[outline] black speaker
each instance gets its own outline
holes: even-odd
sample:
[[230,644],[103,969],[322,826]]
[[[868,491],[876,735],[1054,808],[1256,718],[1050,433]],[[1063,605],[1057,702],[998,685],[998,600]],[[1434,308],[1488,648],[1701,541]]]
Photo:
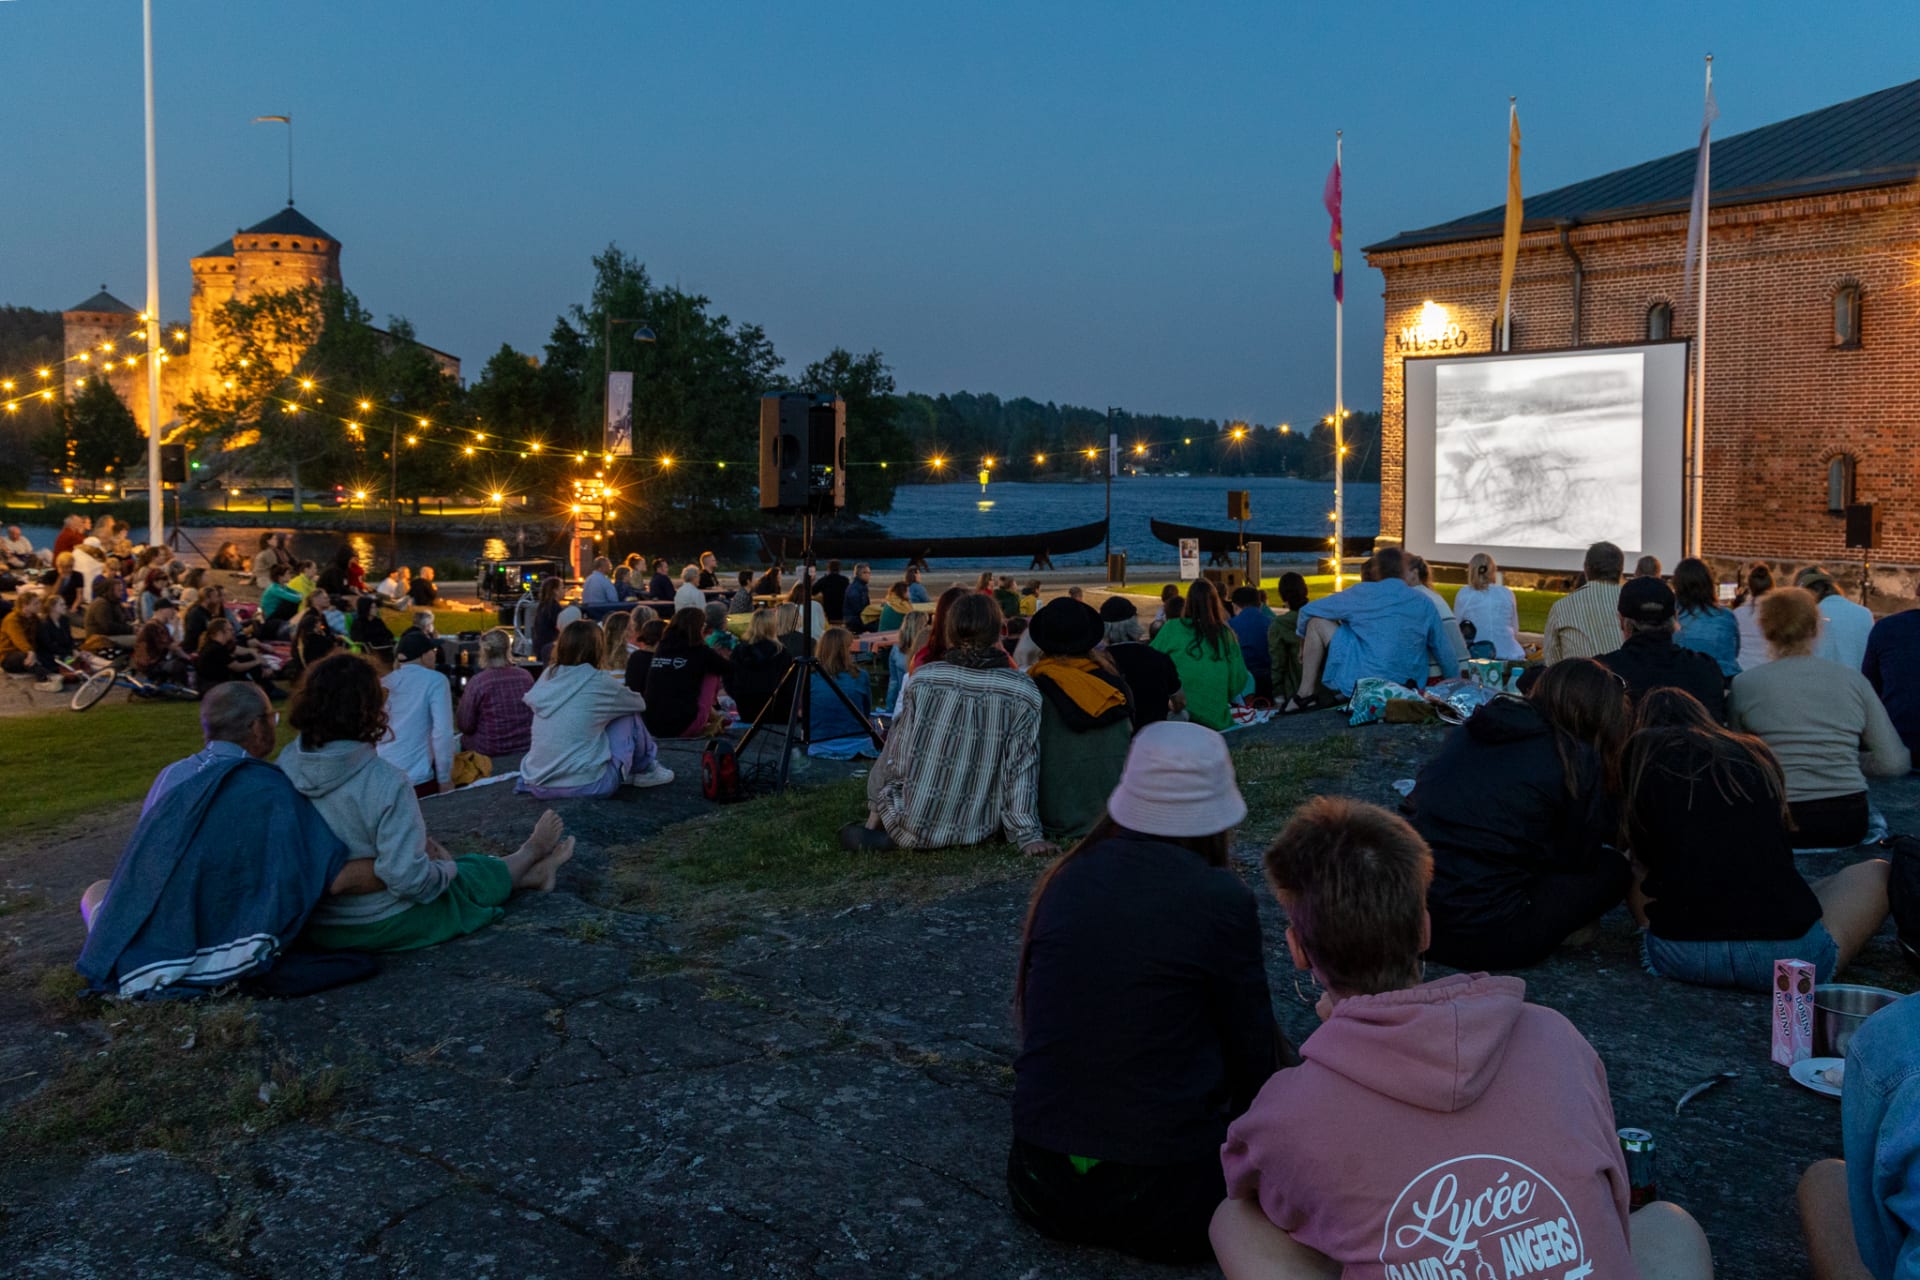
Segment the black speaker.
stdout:
[[1874,549],[1879,541],[1880,519],[1876,503],[1850,503],[1845,508],[1845,545],[1849,548]]
[[1230,520],[1251,520],[1250,507],[1250,491],[1228,491],[1227,498],[1228,511],[1226,516]]
[[817,514],[837,510],[845,505],[845,402],[838,397],[799,392],[763,395],[760,411],[760,505],[763,510]]
[[163,444],[159,446],[160,478],[162,483],[184,484],[188,478],[187,452],[185,444]]

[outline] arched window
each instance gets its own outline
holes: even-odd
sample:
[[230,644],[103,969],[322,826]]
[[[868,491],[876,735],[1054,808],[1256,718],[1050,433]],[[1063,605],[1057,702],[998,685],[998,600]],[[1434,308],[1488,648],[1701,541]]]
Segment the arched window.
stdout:
[[1856,283],[1848,282],[1838,287],[1833,298],[1833,346],[1843,348],[1858,348],[1861,344],[1862,299],[1860,286]]
[[296,251],[301,248],[300,242],[296,241],[290,242],[290,248]]
[[1670,339],[1672,330],[1672,308],[1669,303],[1662,301],[1651,304],[1646,315],[1646,340],[1651,341],[1664,341]]
[[1848,506],[1854,502],[1855,488],[1856,460],[1851,454],[1837,454],[1829,460],[1827,472],[1827,508],[1830,514],[1843,514]]

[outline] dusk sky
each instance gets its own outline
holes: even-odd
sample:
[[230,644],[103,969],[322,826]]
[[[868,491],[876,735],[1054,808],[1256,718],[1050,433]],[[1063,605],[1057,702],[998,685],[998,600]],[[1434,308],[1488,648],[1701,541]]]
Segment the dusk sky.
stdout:
[[[1321,191],[1337,127],[1347,131],[1348,403],[1379,404],[1380,280],[1358,252],[1368,242],[1498,203],[1503,198],[1507,94],[1520,95],[1526,191],[1535,192],[1690,146],[1700,125],[1702,53],[1714,52],[1722,136],[1919,77],[1920,7],[1907,3],[1552,6],[1118,3],[808,4],[335,0],[325,4],[155,0],[163,312],[186,316],[189,257],[285,204],[284,129],[248,123],[260,113],[295,117],[297,207],[344,242],[344,278],[377,318],[407,315],[425,342],[462,356],[470,379],[502,341],[537,354],[557,314],[587,294],[591,255],[615,241],[662,279],[708,295],[720,313],[763,324],[793,371],[835,346],[882,349],[904,390],[979,392],[1266,422],[1322,411],[1332,402],[1333,313]],[[6,179],[0,183],[0,303],[62,309],[106,286],[137,307],[144,296],[140,6],[137,0],[0,0],[0,82]]]

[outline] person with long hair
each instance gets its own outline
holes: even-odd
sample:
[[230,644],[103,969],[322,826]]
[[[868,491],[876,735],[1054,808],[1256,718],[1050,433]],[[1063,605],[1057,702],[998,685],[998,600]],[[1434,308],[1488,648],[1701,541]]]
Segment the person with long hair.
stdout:
[[884,632],[900,629],[906,618],[916,612],[907,594],[908,585],[903,579],[892,584],[881,604],[881,611],[875,629]]
[[1466,586],[1454,597],[1453,612],[1464,638],[1470,629],[1469,653],[1473,653],[1479,646],[1486,646],[1484,655],[1503,661],[1523,661],[1526,653],[1520,641],[1516,598],[1511,590],[1501,582],[1497,562],[1483,551],[1474,555],[1468,561]]
[[278,766],[348,850],[349,861],[369,860],[380,887],[370,892],[332,894],[315,909],[306,936],[317,949],[333,951],[406,951],[430,946],[473,932],[499,919],[514,890],[551,891],[559,868],[572,857],[573,845],[556,813],[543,813],[529,839],[505,859],[476,854],[455,856],[428,836],[417,797],[405,774],[379,757],[374,747],[388,734],[384,690],[373,666],[359,655],[337,654],[310,667],[294,693],[287,717],[298,736],[280,752]]
[[477,672],[468,679],[455,710],[455,724],[461,735],[461,747],[490,757],[498,774],[514,769],[531,744],[533,710],[524,700],[534,683],[531,673],[511,663],[512,632],[504,628],[492,628],[480,636]]
[[247,567],[246,558],[239,550],[235,542],[229,541],[221,544],[211,562],[211,568],[227,571],[245,571]]
[[[807,639],[802,630],[802,614],[800,605],[789,601],[775,605],[772,611],[777,637],[790,658],[799,658],[807,654]],[[814,639],[817,644],[817,632]]]
[[1433,929],[1432,959],[1466,970],[1524,968],[1542,961],[1567,938],[1624,900],[1632,876],[1626,859],[1613,845],[1617,823],[1618,761],[1632,722],[1627,691],[1621,680],[1591,658],[1568,658],[1547,668],[1525,699],[1504,697],[1486,704],[1444,740],[1438,753],[1420,771],[1409,801],[1413,825],[1432,848],[1435,872],[1429,898]]
[[910,676],[910,661],[924,644],[929,625],[929,615],[913,610],[905,616],[898,631],[896,642],[888,651],[888,677],[883,711],[891,715],[897,708],[901,695]]
[[1042,696],[1031,680],[1015,669],[1000,642],[1004,621],[992,599],[961,589],[948,614],[948,646],[939,660],[918,666],[902,696],[884,750],[867,778],[868,818],[841,828],[841,843],[852,851],[898,848],[940,848],[976,844],[1002,834],[1025,853],[1039,855],[1057,852],[1040,825],[1037,810],[1038,738]]
[[549,661],[560,631],[559,618],[563,608],[562,598],[566,588],[566,581],[556,574],[541,580],[536,596],[536,603],[530,629],[531,647],[536,660],[544,664]]
[[[746,636],[730,655],[730,671],[725,680],[726,688],[743,720],[753,722],[766,716],[784,723],[793,691],[790,683],[781,691],[781,682],[794,660],[778,640],[774,610],[762,608],[750,616]],[[773,700],[777,690],[782,692],[776,704]]]
[[677,610],[667,625],[648,671],[645,694],[647,706],[642,714],[650,731],[659,738],[712,737],[723,727],[724,719],[716,704],[731,666],[728,657],[705,643],[706,616],[703,608],[685,608]]
[[752,585],[752,595],[759,597],[780,597],[785,593],[781,580],[780,565],[776,563],[768,568]]
[[1802,588],[1776,588],[1763,596],[1758,613],[1770,660],[1735,677],[1730,689],[1728,720],[1731,729],[1761,737],[1773,752],[1784,772],[1795,849],[1838,848],[1858,844],[1868,836],[1871,821],[1866,776],[1895,777],[1909,772],[1913,760],[1868,679],[1860,671],[1813,656],[1822,621],[1814,597]]
[[926,637],[918,651],[909,657],[909,674],[922,666],[941,661],[952,643],[951,630],[952,608],[970,593],[964,585],[955,584],[942,593],[938,599],[928,624]]
[[1768,645],[1759,625],[1758,604],[1775,586],[1770,568],[1765,563],[1756,563],[1747,571],[1745,589],[1737,596],[1732,609],[1738,627],[1739,639],[1737,661],[1742,671],[1749,671],[1769,661]]
[[1287,709],[1295,712],[1334,704],[1351,694],[1360,679],[1372,677],[1415,686],[1424,684],[1434,664],[1444,673],[1455,668],[1456,654],[1438,610],[1408,583],[1405,555],[1399,547],[1388,546],[1371,557],[1377,577],[1313,601],[1298,610],[1302,668],[1299,692]]
[[1800,959],[1815,965],[1817,982],[1830,982],[1884,923],[1888,912],[1888,862],[1877,858],[1859,862],[1810,886],[1795,868],[1785,778],[1771,750],[1759,738],[1726,730],[1697,699],[1678,689],[1656,689],[1643,698],[1623,762],[1622,837],[1641,879],[1642,960],[1650,973],[1693,984],[1771,991],[1777,959]]
[[39,632],[43,605],[39,593],[22,590],[16,597],[12,608],[0,621],[0,668],[9,673],[23,675],[38,675],[50,692],[61,687],[56,671],[41,661]]
[[674,773],[657,763],[658,747],[642,718],[648,701],[623,683],[607,679],[599,669],[605,646],[600,625],[585,618],[569,623],[554,644],[551,662],[523,699],[533,712],[531,732],[516,790],[540,798],[602,798],[614,794],[622,785],[643,788],[671,783]]
[[1713,658],[1723,676],[1730,679],[1740,673],[1740,625],[1734,613],[1719,604],[1717,585],[1712,572],[1703,561],[1695,557],[1687,557],[1677,563],[1672,574],[1671,585],[1677,607],[1675,644]]
[[1048,838],[1061,842],[1081,838],[1099,818],[1107,797],[1122,776],[1134,730],[1131,712],[1132,691],[1112,660],[1100,647],[1107,633],[1100,614],[1090,606],[1063,596],[1048,603],[1035,615],[1027,632],[1040,653],[1028,672],[1043,696],[1039,736],[1038,812]]
[[[810,676],[807,736],[807,755],[843,760],[878,755],[870,730],[871,690],[866,674],[858,665],[852,633],[836,625],[821,635],[817,656],[819,666]],[[853,714],[835,693],[836,688],[854,706]]]
[[296,674],[329,656],[345,644],[327,621],[328,600],[324,592],[316,591],[309,596],[305,607],[293,621],[291,652],[289,667]]
[[603,634],[603,656],[599,665],[602,670],[616,673],[623,677],[629,655],[627,642],[632,624],[631,610],[609,613],[600,623]]
[[1231,708],[1252,690],[1252,680],[1214,583],[1200,578],[1190,587],[1181,616],[1169,618],[1154,637],[1151,647],[1172,659],[1186,697],[1187,710],[1193,722],[1218,730],[1233,726]]
[[1011,1205],[1024,1220],[1051,1237],[1167,1261],[1208,1259],[1207,1226],[1225,1191],[1219,1148],[1228,1130],[1272,1073],[1293,1055],[1275,1026],[1255,897],[1230,863],[1233,830],[1247,814],[1224,738],[1196,724],[1162,721],[1135,734],[1123,770],[1096,825],[1038,878],[1031,896],[1019,947],[1013,994],[1019,1046],[1014,1062],[1012,1139],[1006,1178]]
[[350,627],[349,639],[363,651],[370,654],[383,663],[391,664],[395,653],[395,637],[379,611],[378,598],[371,594],[362,594],[355,601],[355,615]]
[[807,610],[810,615],[812,635],[816,640],[823,635],[828,625],[827,614],[818,600],[814,598],[814,593],[807,578],[803,575],[794,585],[789,594],[788,601],[799,609]]
[[1302,645],[1299,630],[1299,612],[1309,603],[1310,594],[1304,577],[1296,572],[1282,573],[1277,582],[1277,592],[1284,607],[1269,624],[1267,634],[1272,695],[1275,705],[1283,707],[1290,705],[1298,692],[1302,673]]

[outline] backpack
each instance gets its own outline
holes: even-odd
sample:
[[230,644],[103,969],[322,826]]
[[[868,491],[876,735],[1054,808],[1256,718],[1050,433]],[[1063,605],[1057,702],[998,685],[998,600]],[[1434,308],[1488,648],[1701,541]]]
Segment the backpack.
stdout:
[[701,763],[701,788],[704,798],[717,803],[729,803],[742,798],[738,756],[731,740],[722,735],[710,740],[703,752]]
[[1899,939],[1911,959],[1920,956],[1920,838],[1900,834],[1884,842],[1891,865],[1888,887],[1889,903]]

